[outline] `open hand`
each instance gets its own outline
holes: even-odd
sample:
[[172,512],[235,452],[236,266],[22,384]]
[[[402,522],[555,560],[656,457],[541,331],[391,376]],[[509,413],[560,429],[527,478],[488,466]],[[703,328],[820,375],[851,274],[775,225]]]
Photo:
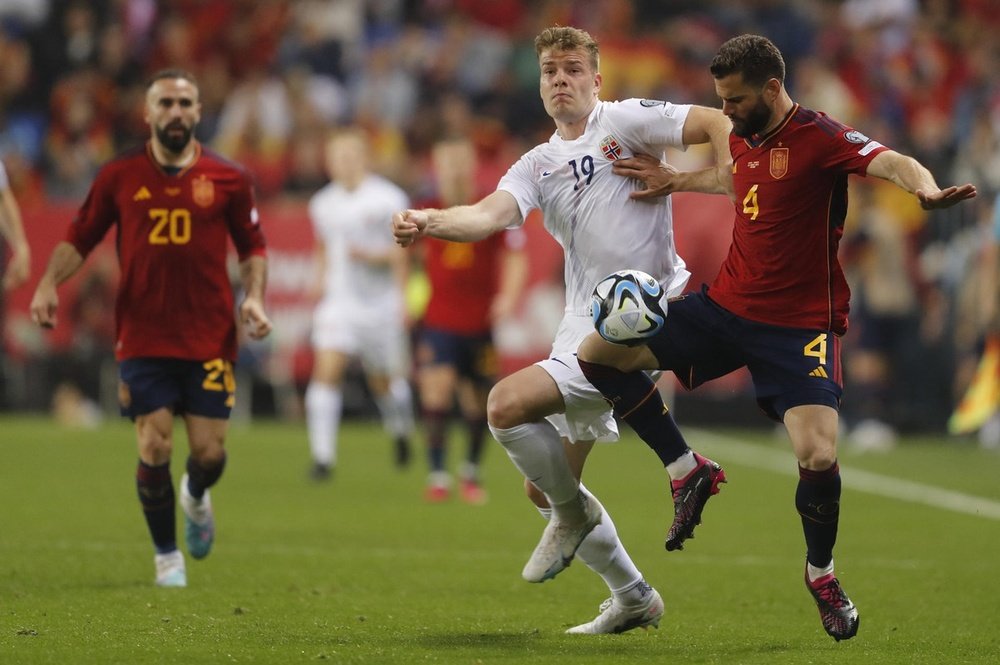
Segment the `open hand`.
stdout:
[[977,196],[976,187],[972,183],[959,186],[953,186],[945,188],[933,194],[928,194],[921,190],[916,191],[916,195],[920,201],[921,207],[925,210],[941,209],[953,206],[965,200],[973,198]]

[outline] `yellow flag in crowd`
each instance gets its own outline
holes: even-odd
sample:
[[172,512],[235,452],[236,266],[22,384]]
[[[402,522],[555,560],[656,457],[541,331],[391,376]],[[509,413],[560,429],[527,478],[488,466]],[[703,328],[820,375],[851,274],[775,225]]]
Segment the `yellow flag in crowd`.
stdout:
[[1000,408],[1000,336],[994,336],[987,341],[983,354],[972,381],[965,394],[948,421],[948,429],[951,434],[964,434],[976,431],[986,423]]

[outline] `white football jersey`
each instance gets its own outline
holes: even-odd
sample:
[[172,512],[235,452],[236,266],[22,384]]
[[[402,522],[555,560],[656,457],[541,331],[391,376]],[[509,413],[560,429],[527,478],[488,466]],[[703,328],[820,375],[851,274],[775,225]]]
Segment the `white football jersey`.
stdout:
[[393,271],[387,264],[375,265],[351,258],[351,249],[359,249],[369,253],[384,253],[395,249],[391,220],[393,213],[410,207],[409,199],[403,190],[388,180],[378,175],[368,175],[355,190],[349,190],[337,182],[328,183],[310,199],[309,212],[316,237],[324,243],[326,251],[326,272],[324,288],[324,301],[334,301],[347,317],[360,311],[364,316],[381,313],[401,314],[403,304],[403,297]]
[[682,141],[683,128],[690,106],[654,100],[631,99],[617,102],[598,102],[590,116],[583,136],[567,142],[554,133],[548,142],[537,146],[515,163],[501,180],[496,189],[509,192],[517,200],[523,220],[533,208],[542,210],[545,228],[563,247],[567,314],[589,315],[592,290],[601,279],[617,270],[638,269],[657,277],[667,294],[676,295],[683,290],[690,275],[675,248],[670,197],[663,197],[654,203],[629,200],[629,193],[642,186],[638,181],[612,174],[612,162],[639,153],[662,158],[666,147],[684,148]]

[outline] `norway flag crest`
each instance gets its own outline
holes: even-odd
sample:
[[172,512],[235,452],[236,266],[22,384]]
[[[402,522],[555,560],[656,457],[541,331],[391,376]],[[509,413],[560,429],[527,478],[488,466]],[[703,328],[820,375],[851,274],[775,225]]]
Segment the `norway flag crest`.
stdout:
[[614,161],[620,158],[622,154],[621,146],[613,136],[610,135],[601,140],[600,147],[605,157],[610,161]]

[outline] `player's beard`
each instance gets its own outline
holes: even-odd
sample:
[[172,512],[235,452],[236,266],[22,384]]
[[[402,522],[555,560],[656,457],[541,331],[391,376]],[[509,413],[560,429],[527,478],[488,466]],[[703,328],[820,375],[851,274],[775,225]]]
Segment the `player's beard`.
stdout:
[[[173,123],[165,127],[156,127],[157,140],[169,151],[176,154],[180,154],[187,146],[190,142],[193,134],[193,127],[187,127],[180,123]],[[184,131],[178,133],[170,131],[178,128]]]
[[769,124],[771,117],[771,110],[766,104],[762,97],[758,99],[756,106],[748,112],[746,117],[741,119],[731,118],[733,125],[733,133],[742,138],[750,137],[764,130]]

